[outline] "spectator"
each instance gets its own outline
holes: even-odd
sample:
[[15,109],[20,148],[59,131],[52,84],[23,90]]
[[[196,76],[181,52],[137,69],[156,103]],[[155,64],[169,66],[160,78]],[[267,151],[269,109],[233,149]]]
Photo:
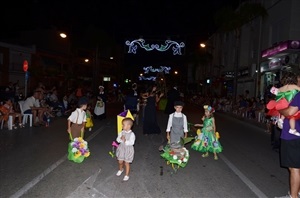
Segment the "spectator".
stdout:
[[[24,113],[28,114],[32,114],[33,116],[33,125],[36,127],[40,125],[45,125],[45,123],[43,121],[43,116],[46,109],[43,107],[41,107],[39,99],[40,99],[41,93],[40,91],[35,91],[32,96],[27,98],[24,103],[23,105],[23,109]],[[38,121],[37,122],[36,117],[38,117]]]
[[0,107],[0,111],[2,115],[4,120],[7,122],[10,115],[11,116],[13,117],[12,122],[12,127],[13,129],[17,129],[17,126],[15,124],[15,119],[18,118],[18,123],[20,128],[24,127],[21,120],[22,118],[21,114],[17,112],[14,111],[12,101],[9,97],[8,99],[6,99],[4,104],[1,106]]

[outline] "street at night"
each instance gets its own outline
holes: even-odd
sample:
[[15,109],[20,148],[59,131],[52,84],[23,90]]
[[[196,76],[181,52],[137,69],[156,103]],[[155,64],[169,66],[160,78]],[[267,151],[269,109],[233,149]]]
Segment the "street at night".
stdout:
[[[110,103],[107,110],[109,116],[103,121],[95,120],[95,126],[91,132],[86,132],[85,138],[88,142],[91,155],[79,164],[67,160],[67,152],[68,136],[66,130],[66,117],[57,118],[47,127],[29,127],[12,131],[5,130],[1,131],[1,197],[53,197],[57,198],[62,197],[153,197],[234,197],[274,197],[278,195],[285,194],[288,188],[288,173],[286,169],[279,167],[279,153],[272,150],[270,139],[270,134],[266,133],[263,125],[253,121],[243,121],[227,113],[220,112],[215,115],[218,130],[220,134],[220,141],[224,149],[218,160],[214,160],[212,154],[207,158],[201,157],[201,153],[192,150],[189,143],[185,146],[190,152],[190,160],[185,168],[179,168],[176,173],[160,155],[158,148],[162,143],[165,136],[165,130],[167,122],[167,116],[162,111],[158,111],[158,119],[162,134],[146,136],[142,135],[142,119],[139,120],[139,125],[135,125],[133,130],[137,136],[135,146],[135,158],[132,164],[132,173],[129,181],[125,182],[114,174],[118,171],[117,160],[109,155],[112,141],[116,138],[116,126],[117,122],[116,115],[123,110],[121,103]],[[192,104],[187,104],[182,111],[187,115],[189,123],[198,123],[203,113],[203,107]],[[189,137],[195,135],[195,131],[192,127]]]

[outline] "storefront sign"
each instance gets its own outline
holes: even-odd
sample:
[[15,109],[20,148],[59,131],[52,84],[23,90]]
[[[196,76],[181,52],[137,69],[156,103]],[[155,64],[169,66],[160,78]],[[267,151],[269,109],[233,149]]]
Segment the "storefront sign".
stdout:
[[300,50],[300,41],[298,40],[288,40],[283,42],[282,42],[273,47],[263,50],[261,54],[262,58],[272,56],[281,52],[285,50],[290,49],[294,50],[296,49]]
[[226,71],[228,72],[224,72],[223,76],[226,78],[234,78],[234,71]]
[[269,67],[270,69],[281,66],[281,62],[279,58],[275,58],[269,61]]
[[238,76],[248,76],[249,74],[249,69],[248,68],[246,69],[240,70],[238,74]]

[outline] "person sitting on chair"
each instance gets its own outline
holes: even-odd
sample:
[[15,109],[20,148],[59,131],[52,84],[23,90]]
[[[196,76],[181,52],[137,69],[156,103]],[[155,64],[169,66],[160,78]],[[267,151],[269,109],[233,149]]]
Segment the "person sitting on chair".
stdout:
[[[32,114],[33,116],[33,120],[34,126],[45,125],[45,124],[43,121],[43,116],[46,109],[40,106],[39,98],[41,93],[39,91],[35,91],[32,96],[27,98],[24,102],[23,107],[24,114]],[[39,122],[36,121],[36,117],[38,117],[38,120]]]

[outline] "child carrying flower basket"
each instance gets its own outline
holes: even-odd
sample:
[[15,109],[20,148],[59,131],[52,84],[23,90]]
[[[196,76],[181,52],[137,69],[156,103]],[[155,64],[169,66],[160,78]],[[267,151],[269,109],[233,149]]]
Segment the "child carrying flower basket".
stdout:
[[68,127],[67,131],[69,134],[70,140],[71,140],[68,146],[68,159],[77,163],[81,163],[84,159],[90,155],[87,142],[83,139],[84,135],[84,131],[86,120],[86,112],[85,112],[88,103],[86,98],[80,98],[79,102],[78,103],[78,108],[74,111],[71,114],[67,120],[68,120]]

